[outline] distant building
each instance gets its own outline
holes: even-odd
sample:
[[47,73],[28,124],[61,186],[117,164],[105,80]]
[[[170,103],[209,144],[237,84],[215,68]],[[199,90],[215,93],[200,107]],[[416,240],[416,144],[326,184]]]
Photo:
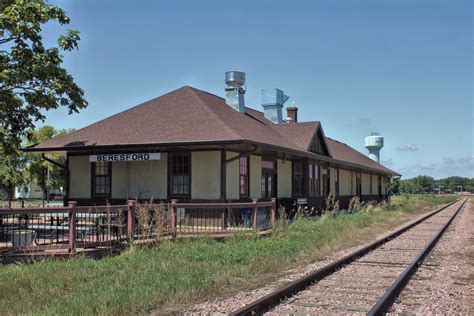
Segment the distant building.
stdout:
[[[19,186],[15,187],[15,196],[13,196],[17,199],[44,199],[46,198],[45,193],[44,193],[42,188],[35,182],[37,181],[32,180],[26,185]],[[62,193],[61,189],[50,189],[49,191],[50,197],[53,197],[53,200],[56,195],[61,195]]]
[[186,86],[107,118],[70,134],[55,138],[25,149],[29,152],[48,153],[64,153],[67,157],[67,174],[66,189],[67,199],[83,204],[125,203],[127,199],[141,199],[194,201],[240,201],[276,198],[279,204],[298,200],[307,202],[309,206],[321,207],[327,194],[334,194],[344,208],[352,196],[359,196],[364,200],[381,200],[387,198],[390,177],[400,175],[345,144],[325,136],[321,122],[299,122],[295,105],[287,109],[287,120],[283,115],[283,105],[288,98],[280,89],[262,90],[262,112],[246,107],[244,101],[245,74],[240,72],[227,72],[226,79],[225,99],[207,92]]

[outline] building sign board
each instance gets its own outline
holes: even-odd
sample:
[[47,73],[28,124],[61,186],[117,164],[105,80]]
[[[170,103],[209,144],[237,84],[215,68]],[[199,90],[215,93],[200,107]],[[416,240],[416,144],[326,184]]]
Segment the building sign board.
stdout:
[[89,155],[89,162],[110,162],[131,161],[143,161],[160,160],[161,158],[160,153],[119,153],[115,154],[107,154]]
[[306,205],[307,203],[307,198],[297,198],[297,205]]

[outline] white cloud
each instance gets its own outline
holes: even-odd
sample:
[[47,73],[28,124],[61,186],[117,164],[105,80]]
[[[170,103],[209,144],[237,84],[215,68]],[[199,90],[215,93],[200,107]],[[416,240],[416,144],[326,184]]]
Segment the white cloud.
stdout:
[[428,163],[424,164],[420,163],[413,164],[396,170],[401,173],[405,179],[414,177],[420,175],[426,175],[431,176],[435,178],[443,178],[451,176],[459,176],[473,178],[474,176],[474,156],[468,156],[464,157],[457,157],[459,158],[448,157],[442,158],[440,162]]
[[414,144],[403,144],[405,145],[400,145],[395,148],[398,151],[413,151],[413,152],[418,150],[418,147]]
[[374,121],[372,118],[366,117],[361,117],[357,118],[352,118],[350,122],[347,125],[347,126],[356,128],[367,127],[371,127],[374,125]]
[[384,160],[381,161],[381,164],[385,166],[391,168],[389,167],[394,167],[396,165],[395,161],[391,158]]

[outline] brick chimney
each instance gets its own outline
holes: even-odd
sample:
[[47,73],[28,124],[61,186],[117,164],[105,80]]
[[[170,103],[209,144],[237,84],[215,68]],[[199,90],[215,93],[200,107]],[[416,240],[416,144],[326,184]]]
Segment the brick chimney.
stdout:
[[298,109],[293,102],[292,106],[286,108],[287,110],[287,116],[290,120],[287,121],[293,122],[297,122],[297,115]]

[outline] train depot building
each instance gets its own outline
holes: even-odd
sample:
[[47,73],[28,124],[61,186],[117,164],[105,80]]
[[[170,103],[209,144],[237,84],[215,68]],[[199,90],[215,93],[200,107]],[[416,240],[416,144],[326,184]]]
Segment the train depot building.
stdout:
[[353,196],[359,196],[363,201],[388,199],[387,190],[391,177],[400,175],[345,144],[325,136],[321,123],[316,121],[299,122],[297,107],[288,107],[284,113],[284,104],[288,97],[279,89],[262,89],[262,112],[244,105],[245,74],[240,72],[227,72],[226,79],[225,98],[187,86],[181,88],[66,135],[28,147],[25,151],[47,154],[66,154],[66,201],[77,201],[78,205],[125,204],[129,199],[163,201],[176,200],[188,202],[228,202],[277,199],[278,204],[290,204],[299,203],[318,208],[324,207],[325,197],[331,194],[335,195],[342,208],[346,207]]

